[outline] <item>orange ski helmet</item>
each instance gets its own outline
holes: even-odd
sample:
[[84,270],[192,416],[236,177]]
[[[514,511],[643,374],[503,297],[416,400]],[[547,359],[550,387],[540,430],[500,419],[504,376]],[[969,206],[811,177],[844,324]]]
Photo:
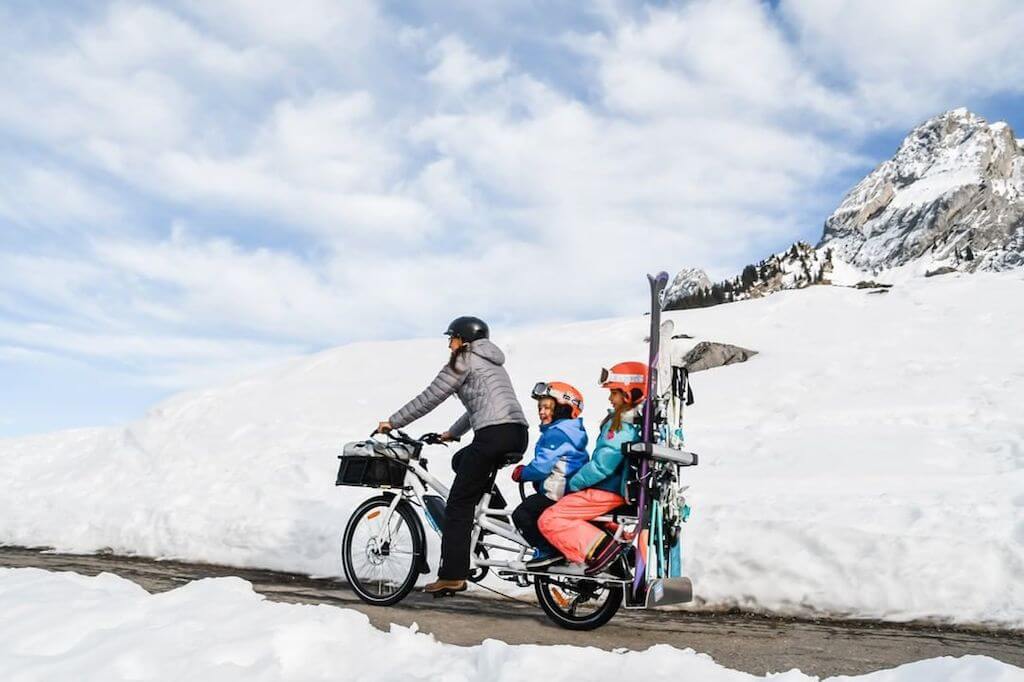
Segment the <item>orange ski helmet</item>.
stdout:
[[581,392],[573,386],[564,382],[538,382],[534,387],[531,395],[536,400],[546,397],[551,397],[557,404],[569,406],[572,419],[579,417],[583,409],[583,397]]
[[644,362],[621,362],[614,365],[609,369],[601,369],[600,383],[603,388],[623,390],[631,404],[636,405],[646,398],[648,375],[648,366]]

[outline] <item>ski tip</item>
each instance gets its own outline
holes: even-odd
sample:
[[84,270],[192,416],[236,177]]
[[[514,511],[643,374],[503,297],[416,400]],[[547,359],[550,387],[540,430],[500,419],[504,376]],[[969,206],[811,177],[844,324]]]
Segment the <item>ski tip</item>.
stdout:
[[647,276],[650,282],[654,283],[657,282],[662,282],[667,283],[669,276],[667,272],[663,271],[654,274],[648,274]]

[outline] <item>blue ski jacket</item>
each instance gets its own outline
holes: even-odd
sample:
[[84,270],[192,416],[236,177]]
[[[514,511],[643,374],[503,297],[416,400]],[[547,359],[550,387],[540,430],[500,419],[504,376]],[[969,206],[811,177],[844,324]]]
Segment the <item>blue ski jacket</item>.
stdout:
[[558,499],[564,494],[566,481],[588,462],[589,457],[587,451],[588,438],[581,418],[574,419],[562,419],[540,426],[541,435],[535,446],[534,459],[521,471],[521,480],[533,482],[536,491],[545,493],[552,499]]
[[569,481],[568,492],[575,492],[588,488],[595,488],[626,496],[626,473],[622,451],[622,444],[639,440],[639,428],[632,422],[637,416],[635,409],[623,414],[621,430],[615,432],[611,431],[610,416],[601,424],[601,433],[597,441],[591,460],[576,473]]

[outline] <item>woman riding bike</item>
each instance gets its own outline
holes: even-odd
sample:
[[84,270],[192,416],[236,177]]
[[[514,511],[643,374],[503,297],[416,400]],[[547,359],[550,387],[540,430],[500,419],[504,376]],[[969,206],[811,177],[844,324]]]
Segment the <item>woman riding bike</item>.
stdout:
[[489,327],[476,317],[458,317],[447,328],[451,357],[428,387],[378,426],[380,432],[402,428],[432,411],[453,394],[457,394],[467,411],[440,438],[445,441],[455,440],[471,428],[475,431],[473,441],[453,456],[452,465],[456,475],[447,500],[438,579],[424,588],[425,592],[439,596],[465,591],[470,567],[470,544],[475,508],[483,496],[491,487],[497,470],[505,464],[505,457],[512,453],[524,453],[528,444],[527,421],[503,365],[505,358],[501,350],[489,340]]

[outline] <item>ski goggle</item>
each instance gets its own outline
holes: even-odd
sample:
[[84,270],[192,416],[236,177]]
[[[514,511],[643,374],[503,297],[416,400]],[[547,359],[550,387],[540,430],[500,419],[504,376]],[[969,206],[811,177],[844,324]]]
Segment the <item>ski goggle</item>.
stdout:
[[533,388],[531,398],[538,399],[545,397],[549,397],[557,401],[561,400],[582,410],[583,408],[583,401],[566,392],[552,388],[547,382],[538,382]]
[[647,378],[641,374],[632,374],[614,373],[607,369],[602,368],[599,382],[602,386],[607,383],[634,384],[644,384]]

